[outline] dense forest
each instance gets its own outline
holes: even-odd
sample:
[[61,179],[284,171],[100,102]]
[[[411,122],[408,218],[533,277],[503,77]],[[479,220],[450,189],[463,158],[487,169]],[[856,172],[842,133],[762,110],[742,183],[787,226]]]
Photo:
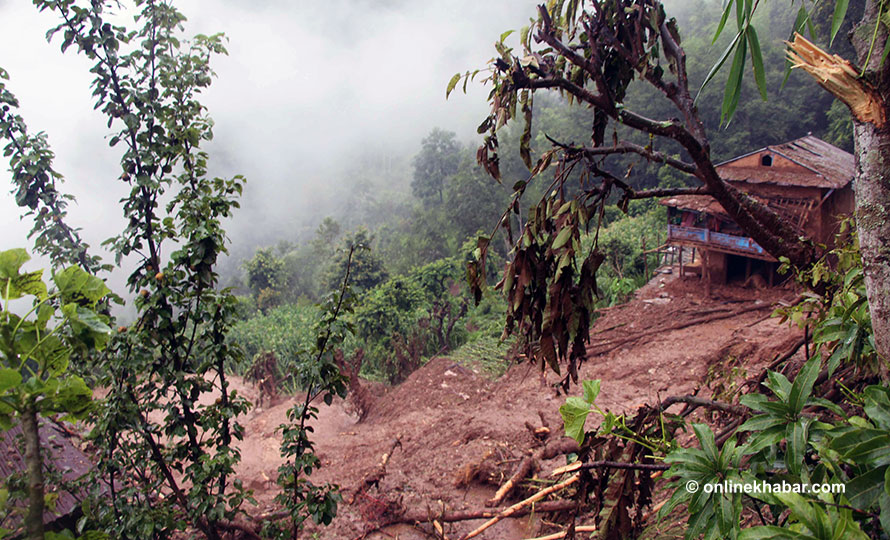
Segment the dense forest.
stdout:
[[[774,229],[783,273],[804,293],[775,313],[804,329],[805,359],[786,364],[801,344],[753,383],[721,394],[670,397],[629,417],[599,408],[600,381],[578,380],[578,366],[598,315],[630,301],[655,275],[666,239],[667,210],[650,193],[688,193],[704,184],[723,206],[759,226],[775,217],[731,190],[716,193],[706,174],[720,161],[811,134],[852,153],[862,118],[786,60],[790,29],[803,31],[825,50],[851,59],[859,53],[844,38],[878,6],[872,49],[887,56],[886,13],[878,1],[795,5],[697,0],[663,7],[658,1],[549,2],[526,29],[500,35],[490,67],[458,73],[442,91],[443,99],[466,84],[489,84],[492,112],[475,133],[455,133],[430,124],[424,137],[400,155],[347,154],[334,192],[307,205],[320,209],[298,229],[231,246],[224,228],[240,207],[245,178],[212,176],[213,120],[201,100],[214,77],[210,61],[231,47],[220,34],[183,37],[184,15],[168,3],[138,2],[134,28],[123,26],[113,4],[40,1],[34,6],[57,16],[48,38],[92,63],[94,105],[111,130],[106,142],[119,153],[125,227],[103,243],[114,265],[87,244],[67,213],[71,204],[45,133],[29,131],[14,91],[15,75],[0,69],[0,122],[15,202],[32,222],[31,247],[0,250],[3,311],[0,320],[0,428],[20,446],[23,466],[0,483],[0,538],[298,538],[308,527],[331,524],[344,501],[337,484],[311,481],[324,461],[316,451],[312,426],[324,404],[399,385],[434,358],[446,357],[496,379],[518,363],[535,361],[560,373],[562,430],[571,440],[572,480],[539,487],[538,497],[572,486],[570,516],[593,513],[600,538],[636,537],[643,532],[659,474],[664,476],[660,517],[682,508],[686,538],[882,538],[890,528],[887,371],[872,329],[866,292],[872,270],[861,262],[855,223],[844,224],[846,239],[831,250]],[[276,511],[259,516],[252,512],[253,494],[237,475],[245,429],[240,419],[265,400],[283,398],[292,405],[275,433],[283,463],[274,479]],[[728,480],[847,481],[847,497],[761,496],[683,491],[682,484]],[[46,433],[76,426],[94,463],[76,482],[52,461]],[[77,520],[46,527],[62,491],[79,499]],[[230,385],[235,376],[259,387],[259,403],[251,403]],[[124,289],[111,291],[103,278],[132,264]],[[636,148],[599,161],[581,155],[590,144],[595,149]],[[46,260],[50,271],[25,269],[31,252]],[[710,412],[700,424],[685,419],[696,407]],[[495,522],[519,510],[511,507],[493,515]],[[432,517],[434,538],[448,537]],[[674,404],[686,404],[682,415],[665,412]],[[599,414],[601,426],[584,425]]]

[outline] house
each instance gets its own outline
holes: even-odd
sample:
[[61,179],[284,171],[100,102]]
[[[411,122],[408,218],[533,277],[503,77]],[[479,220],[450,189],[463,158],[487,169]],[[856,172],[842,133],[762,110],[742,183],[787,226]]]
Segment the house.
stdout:
[[[853,185],[854,159],[852,155],[811,135],[796,140],[763,148],[718,164],[715,168],[724,180],[768,206],[795,226],[801,233],[822,244],[831,245],[838,230],[840,217],[852,214],[854,207]],[[705,195],[684,195],[664,199],[659,203],[668,207],[668,244],[691,251],[694,266],[700,266],[702,278],[719,284],[746,280],[754,273],[761,274],[771,285],[776,278],[777,261],[742,230],[712,197]],[[701,255],[696,264],[695,252]]]

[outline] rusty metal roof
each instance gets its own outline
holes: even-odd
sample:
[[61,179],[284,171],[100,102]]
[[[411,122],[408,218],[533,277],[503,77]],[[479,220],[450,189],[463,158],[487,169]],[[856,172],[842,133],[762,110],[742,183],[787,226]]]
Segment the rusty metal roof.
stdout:
[[679,195],[660,200],[659,204],[670,207],[675,207],[684,210],[688,210],[722,217],[726,219],[731,219],[721,205],[714,198],[709,195]]
[[[854,157],[847,152],[811,135],[799,139],[781,144],[766,147],[731,159],[717,165],[718,174],[726,180],[753,183],[766,183],[779,185],[817,187],[833,189],[842,188],[851,182],[855,172]],[[740,159],[764,151],[769,151],[779,155],[804,168],[808,172],[766,167],[734,167],[729,164]]]
[[[82,477],[91,470],[92,464],[82,452],[69,439],[70,435],[53,425],[43,422],[40,426],[40,439],[44,462],[50,463],[61,472],[64,480],[69,481]],[[0,479],[4,479],[13,473],[26,473],[26,465],[23,457],[22,432],[20,426],[16,425],[10,431],[0,432]],[[66,491],[60,491],[55,507],[55,512],[45,511],[44,522],[48,524],[78,509],[80,504],[78,498]],[[13,528],[20,523],[20,518],[12,523],[7,522],[2,525],[8,528],[11,524]],[[46,485],[47,494],[53,490],[53,486]]]

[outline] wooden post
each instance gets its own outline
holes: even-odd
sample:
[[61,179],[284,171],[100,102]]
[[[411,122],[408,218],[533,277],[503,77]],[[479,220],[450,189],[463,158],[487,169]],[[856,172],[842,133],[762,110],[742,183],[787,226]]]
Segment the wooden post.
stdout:
[[701,255],[702,278],[705,282],[705,293],[707,297],[711,297],[711,282],[710,259],[710,250],[702,250]]
[[679,273],[681,278],[685,277],[684,276],[683,255],[683,248],[682,244],[679,248]]
[[642,253],[644,260],[644,273],[645,281],[648,282],[649,280],[648,261],[648,257],[646,253],[646,239],[644,234],[642,237]]
[[749,277],[750,277],[751,271],[751,259],[750,257],[746,257],[745,278],[745,282],[746,284]]

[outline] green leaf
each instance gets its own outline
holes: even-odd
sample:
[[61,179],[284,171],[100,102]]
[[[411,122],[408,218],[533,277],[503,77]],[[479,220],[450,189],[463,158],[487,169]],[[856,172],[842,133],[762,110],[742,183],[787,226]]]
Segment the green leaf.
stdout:
[[714,435],[709,426],[699,423],[693,424],[693,429],[701,444],[702,450],[710,461],[717,462],[718,458],[718,452],[716,447]]
[[582,399],[574,396],[567,398],[566,403],[559,407],[559,411],[563,419],[566,436],[570,437],[576,440],[579,444],[583,443],[584,435],[584,426],[590,410],[589,404]]
[[880,516],[879,520],[885,535],[890,534],[890,496],[885,493],[879,497],[879,502]]
[[853,506],[859,508],[866,509],[877,503],[880,495],[884,493],[885,477],[890,470],[887,466],[873,469],[851,479],[845,483],[845,490],[844,494]]
[[789,529],[771,525],[769,526],[760,526],[742,529],[738,535],[737,540],[790,540],[800,538],[800,535]]
[[810,418],[801,418],[786,428],[786,452],[785,461],[788,471],[795,476],[800,476],[808,443],[809,426],[812,421]]
[[821,358],[817,356],[807,361],[796,376],[788,397],[788,402],[790,410],[795,415],[800,414],[811,393],[814,382],[818,376],[821,365]]
[[111,292],[105,284],[103,280],[90,274],[78,267],[69,267],[55,274],[53,279],[61,294],[63,303],[75,302],[79,305],[93,306]]
[[595,401],[600,391],[601,380],[597,379],[598,380],[586,380],[582,382],[583,393],[583,397],[584,401],[592,405]]
[[845,18],[850,0],[835,0],[835,7],[832,20],[829,45],[831,45]]
[[446,100],[449,96],[454,89],[459,81],[461,77],[461,73],[456,73],[451,79],[448,84],[446,90]]
[[767,99],[767,90],[762,55],[757,34],[753,26],[748,26],[746,33],[749,46],[751,50],[751,57],[754,73],[756,83],[762,98],[765,102]]
[[722,107],[721,116],[721,124],[730,122],[734,114],[737,107],[741,90],[743,70],[745,61],[747,54],[746,40],[741,40],[736,50],[728,79],[726,85]]
[[556,250],[561,248],[567,244],[571,240],[573,232],[573,228],[567,226],[562,229],[556,237],[551,247],[552,250]]
[[109,334],[112,332],[111,328],[100,319],[96,312],[83,306],[77,306],[76,309],[77,321],[83,324],[93,332],[100,334]]
[[714,35],[711,45],[715,43],[721,34],[726,23],[733,4],[733,0],[729,0],[724,8],[722,16]]
[[872,385],[866,388],[863,393],[865,400],[864,409],[869,418],[879,427],[886,430],[890,430],[890,396],[887,395],[890,393],[890,388]]
[[706,76],[696,95],[695,101],[697,101],[702,91],[705,87],[719,71],[740,39],[743,34],[738,33],[726,49],[725,49],[717,63],[716,62]]
[[0,278],[14,278],[18,276],[20,267],[31,258],[25,249],[20,248],[16,248],[0,252]]
[[22,376],[17,370],[9,368],[2,368],[0,371],[0,393],[17,386],[21,384],[22,380]]
[[753,416],[736,429],[740,432],[749,431],[762,431],[777,426],[784,426],[787,420],[768,414]]

